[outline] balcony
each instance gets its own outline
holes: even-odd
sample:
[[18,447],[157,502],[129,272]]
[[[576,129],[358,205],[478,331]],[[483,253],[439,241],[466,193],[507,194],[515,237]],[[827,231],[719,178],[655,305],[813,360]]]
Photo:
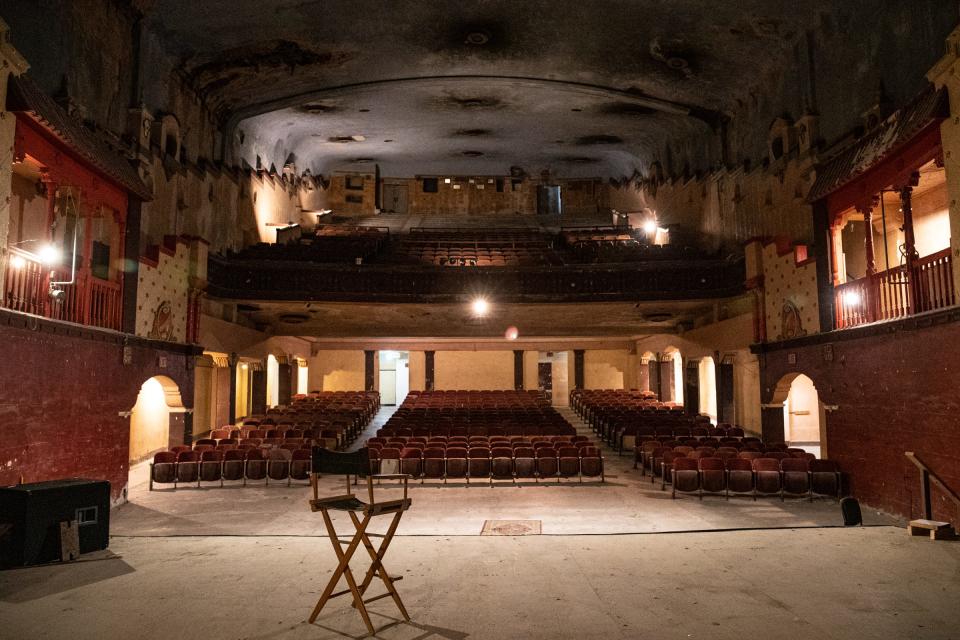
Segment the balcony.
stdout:
[[377,264],[341,265],[272,260],[254,260],[211,256],[208,263],[209,295],[226,299],[249,300],[401,302],[453,302],[475,293],[494,295],[503,302],[545,302],[687,300],[730,297],[742,293],[745,275],[743,260],[707,260],[657,261],[627,264],[519,267],[455,268]]
[[956,295],[953,277],[951,251],[949,248],[917,260],[909,270],[903,265],[835,286],[836,329],[842,329],[876,322],[900,319],[914,314],[946,308],[956,304]]
[[[92,275],[89,269],[80,269],[72,283],[67,283],[70,279],[70,272],[45,267],[36,255],[12,247],[4,281],[2,306],[9,309],[74,323],[121,331],[122,305],[122,289],[120,283],[100,279]],[[63,293],[57,298],[51,295],[51,282],[64,282],[55,286]]]

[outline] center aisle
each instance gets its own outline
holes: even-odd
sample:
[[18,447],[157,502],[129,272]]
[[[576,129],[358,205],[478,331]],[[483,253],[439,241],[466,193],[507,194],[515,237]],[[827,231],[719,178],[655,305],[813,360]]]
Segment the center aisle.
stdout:
[[364,446],[369,438],[375,436],[378,429],[382,428],[390,418],[398,409],[400,405],[382,405],[371,421],[360,433],[357,437],[346,449],[346,451],[354,451],[358,450]]

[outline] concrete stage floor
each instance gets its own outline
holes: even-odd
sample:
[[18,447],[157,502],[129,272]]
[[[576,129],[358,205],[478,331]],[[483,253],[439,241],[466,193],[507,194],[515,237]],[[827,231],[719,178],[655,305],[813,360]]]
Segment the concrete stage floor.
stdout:
[[[404,640],[538,638],[687,638],[842,639],[960,638],[960,544],[909,537],[893,518],[866,510],[867,528],[842,528],[839,507],[832,501],[706,497],[674,499],[631,469],[630,461],[607,450],[608,483],[461,485],[416,484],[411,491],[413,502],[387,557],[387,569],[405,578],[398,586],[413,620],[403,624],[389,599],[370,605],[379,637]],[[131,475],[130,502],[114,511],[110,551],[84,556],[82,562],[0,572],[0,638],[197,638],[360,638],[366,630],[346,597],[332,601],[314,626],[304,622],[336,563],[320,517],[307,509],[308,487],[262,486],[146,491],[146,469],[142,465]],[[541,520],[543,536],[479,536],[486,520]],[[340,492],[342,480],[323,479],[323,492]],[[369,562],[362,552],[354,559],[355,572],[363,572]]]

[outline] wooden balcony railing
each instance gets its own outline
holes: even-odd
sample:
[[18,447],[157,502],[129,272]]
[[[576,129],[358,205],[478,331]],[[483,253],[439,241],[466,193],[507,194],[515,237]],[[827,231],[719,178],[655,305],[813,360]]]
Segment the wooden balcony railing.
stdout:
[[[11,249],[4,284],[2,306],[6,308],[74,323],[116,330],[122,330],[122,287],[118,282],[106,281],[95,277],[86,270],[80,270],[71,284],[58,285],[63,292],[62,298],[54,299],[50,296],[50,281],[51,271],[40,263],[33,254]],[[58,270],[51,273],[55,280],[65,281],[70,279],[69,271]]]
[[11,247],[9,255],[4,284],[2,305],[9,309],[37,315],[44,315],[45,305],[48,299],[46,285],[48,272],[39,261],[31,254]]
[[952,271],[951,249],[946,249],[920,259],[914,264],[910,273],[903,265],[835,287],[836,329],[842,329],[874,322],[891,320],[906,317],[911,314],[951,307],[957,302]]

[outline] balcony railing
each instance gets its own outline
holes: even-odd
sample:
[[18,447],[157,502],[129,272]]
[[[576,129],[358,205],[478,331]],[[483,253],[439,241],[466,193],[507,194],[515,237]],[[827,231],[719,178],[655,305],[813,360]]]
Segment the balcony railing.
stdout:
[[835,287],[836,329],[842,329],[880,321],[894,320],[917,313],[951,307],[957,302],[953,278],[951,252],[949,248],[920,259],[912,266],[912,275],[903,265]]
[[37,315],[44,315],[48,296],[46,285],[48,272],[39,261],[34,259],[31,254],[11,247],[9,255],[3,293],[3,306],[9,309]]
[[5,308],[43,316],[59,320],[121,331],[122,321],[122,289],[119,283],[98,279],[86,270],[79,270],[73,283],[58,286],[64,292],[61,298],[55,299],[50,296],[50,276],[65,281],[70,279],[69,272],[50,271],[32,254],[11,248],[5,278],[2,303]]
[[281,300],[429,302],[455,301],[482,292],[504,302],[682,300],[730,297],[743,292],[745,276],[743,260],[707,260],[655,261],[609,265],[570,265],[559,267],[511,267],[455,268],[397,265],[340,265],[288,261],[254,260],[211,256],[208,263],[209,295],[220,298],[247,300]]

